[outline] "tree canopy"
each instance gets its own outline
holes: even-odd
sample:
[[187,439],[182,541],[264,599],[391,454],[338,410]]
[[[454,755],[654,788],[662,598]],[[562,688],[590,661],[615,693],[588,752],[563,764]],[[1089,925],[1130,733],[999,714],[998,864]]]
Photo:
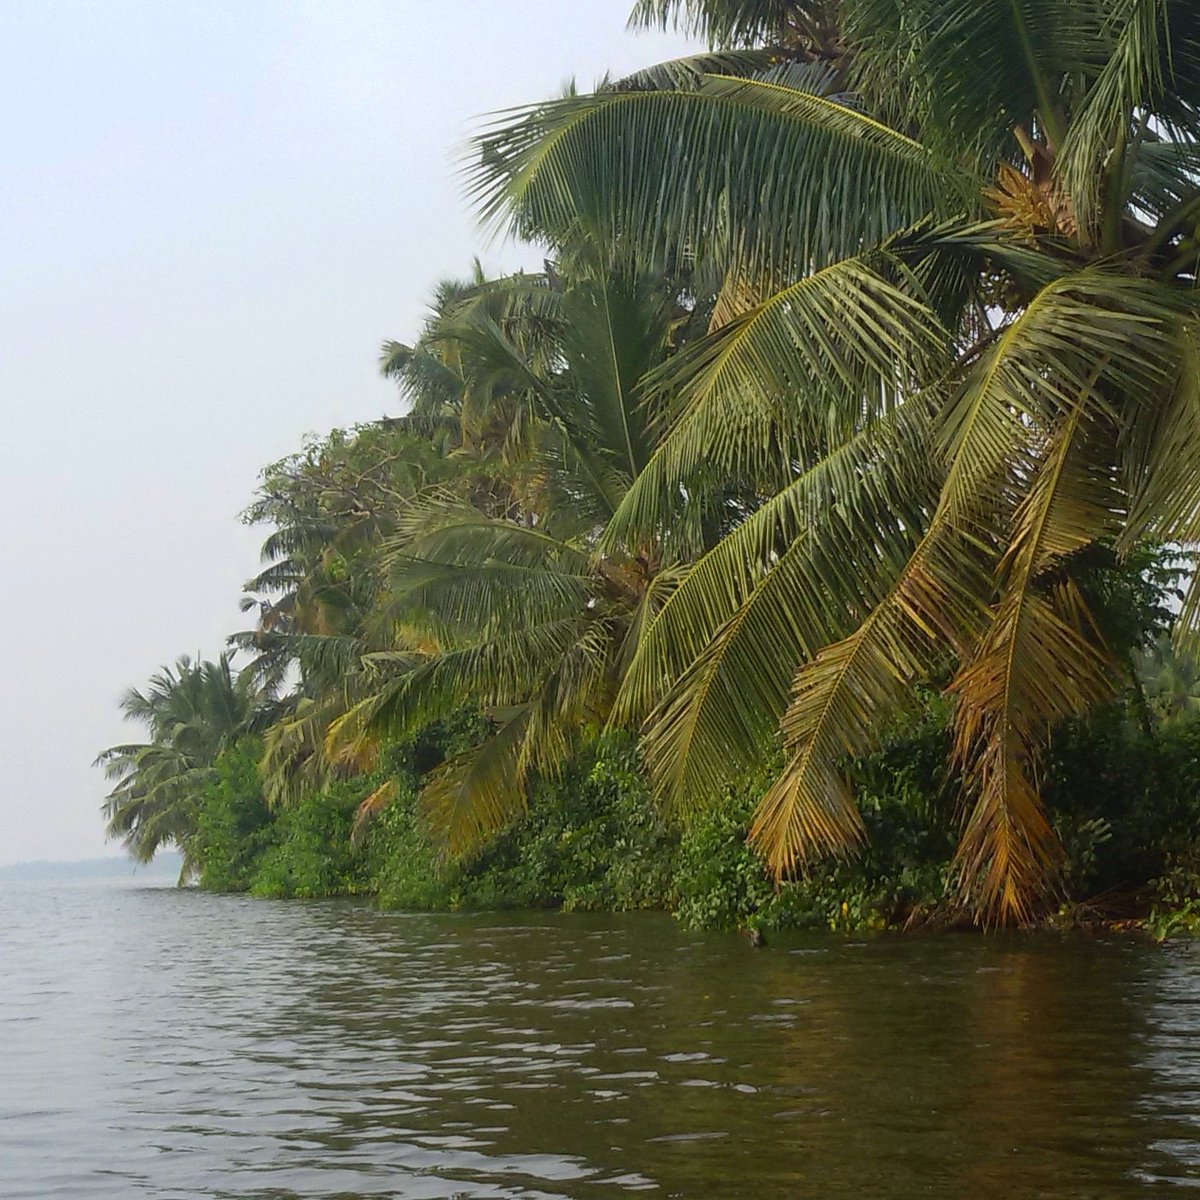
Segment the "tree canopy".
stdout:
[[[749,842],[780,880],[861,849],[867,834],[847,762],[879,750],[895,718],[933,688],[950,705],[960,825],[954,873],[961,902],[985,924],[1028,921],[1056,893],[1064,851],[1044,806],[1040,769],[1052,731],[1114,699],[1168,623],[1182,649],[1200,633],[1200,584],[1189,576],[1172,612],[1162,602],[1182,575],[1147,548],[1168,546],[1187,556],[1200,541],[1200,347],[1196,287],[1200,256],[1200,9],[1178,0],[640,0],[632,23],[682,26],[707,40],[710,51],[490,119],[472,146],[467,187],[484,223],[547,247],[544,272],[443,282],[418,339],[384,345],[381,370],[401,386],[405,415],[318,442],[267,470],[247,519],[274,527],[244,604],[257,623],[234,642],[255,656],[233,685],[245,697],[283,695],[261,766],[273,804],[375,763],[382,749],[468,706],[484,717],[483,733],[432,772],[422,791],[423,818],[451,854],[476,850],[525,808],[534,779],[558,779],[586,739],[607,728],[635,733],[657,798],[683,817],[720,804],[730,785],[780,761],[750,820]],[[142,854],[182,827],[150,821],[157,769],[127,746],[105,755],[120,782],[110,801],[111,828]],[[224,731],[187,761],[202,771],[224,744]],[[150,718],[156,748],[183,752]],[[364,821],[387,802],[382,790],[363,804]]]

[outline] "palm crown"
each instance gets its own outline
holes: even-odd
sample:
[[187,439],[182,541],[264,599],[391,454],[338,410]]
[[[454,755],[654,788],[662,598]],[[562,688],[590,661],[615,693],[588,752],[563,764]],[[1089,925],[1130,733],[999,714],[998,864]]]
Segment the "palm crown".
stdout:
[[160,847],[174,844],[183,854],[181,879],[193,871],[196,818],[205,786],[212,780],[215,761],[242,736],[259,730],[275,715],[273,704],[257,689],[250,673],[234,674],[228,656],[223,655],[215,662],[182,658],[155,674],[145,690],[129,689],[120,703],[125,718],[145,726],[150,740],[109,747],[96,760],[115,785],[105,803],[109,837],[121,837],[136,861],[149,862]]
[[[417,347],[389,347],[384,369],[399,376],[409,391],[415,421],[456,423],[460,472],[407,504],[393,534],[381,544],[387,590],[376,621],[409,632],[409,647],[366,654],[366,687],[357,702],[329,726],[326,747],[330,758],[476,703],[492,721],[490,737],[441,766],[424,791],[424,810],[454,851],[473,847],[522,808],[531,774],[556,774],[577,746],[581,734],[608,721],[623,669],[676,578],[684,554],[719,528],[721,504],[700,509],[677,496],[670,529],[604,548],[599,541],[655,450],[656,426],[641,398],[644,380],[680,349],[700,323],[663,276],[607,269],[580,259],[570,273],[483,281],[444,304]],[[424,650],[412,653],[414,634]]]

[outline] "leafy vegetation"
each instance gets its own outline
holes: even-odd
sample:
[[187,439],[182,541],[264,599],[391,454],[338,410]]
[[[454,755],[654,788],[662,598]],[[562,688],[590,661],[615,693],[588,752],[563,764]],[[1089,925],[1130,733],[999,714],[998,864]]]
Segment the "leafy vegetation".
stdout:
[[384,346],[382,371],[400,385],[406,415],[318,440],[267,470],[246,519],[269,526],[262,570],[245,588],[255,626],[232,639],[249,660],[234,680],[226,661],[165,676],[125,703],[151,742],[108,750],[110,831],[143,857],[173,840],[206,884],[296,897],[363,892],[403,906],[671,907],[693,924],[855,928],[965,919],[983,925],[1153,910],[1157,930],[1188,924],[1196,890],[1191,647],[1200,632],[1200,585],[1188,567],[1200,537],[1200,327],[1195,296],[1200,258],[1200,16],[1182,0],[642,0],[634,23],[681,23],[708,39],[711,51],[494,119],[476,141],[469,189],[484,219],[550,248],[542,273],[444,282],[418,339]]

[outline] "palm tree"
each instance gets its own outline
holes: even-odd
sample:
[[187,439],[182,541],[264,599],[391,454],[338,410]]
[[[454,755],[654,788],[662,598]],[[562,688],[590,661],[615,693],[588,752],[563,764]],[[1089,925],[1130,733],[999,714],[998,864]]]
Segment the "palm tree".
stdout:
[[194,870],[194,837],[203,789],[212,778],[216,759],[242,736],[260,729],[274,716],[270,703],[257,691],[249,673],[234,674],[228,656],[222,655],[216,662],[193,660],[185,656],[154,674],[146,691],[130,689],[121,700],[123,716],[148,728],[149,742],[114,745],[100,754],[94,765],[104,766],[106,777],[116,782],[104,805],[109,838],[120,838],[137,862],[148,863],[163,845],[174,845],[184,854],[181,882]]
[[1200,710],[1200,665],[1193,655],[1179,651],[1167,636],[1160,636],[1151,647],[1143,652],[1138,665],[1145,693],[1150,703],[1162,718],[1170,720]]
[[396,629],[379,629],[373,618],[384,579],[379,550],[405,506],[429,489],[442,486],[455,468],[447,457],[450,440],[444,428],[432,436],[428,421],[401,417],[334,432],[264,470],[257,497],[243,515],[247,523],[273,526],[262,547],[263,570],[246,584],[241,608],[257,615],[256,627],[231,636],[230,645],[254,655],[243,672],[271,695],[282,695],[277,718],[265,731],[264,786],[269,804],[285,803],[326,783],[331,771],[369,768],[371,755],[361,754],[332,763],[322,752],[327,727],[361,697],[361,657],[369,651],[395,648]]
[[269,689],[280,689],[295,669],[306,679],[333,684],[345,666],[345,656],[332,653],[339,640],[355,638],[375,601],[379,583],[376,556],[379,541],[392,531],[394,519],[401,506],[428,486],[441,482],[445,469],[445,450],[403,417],[334,432],[264,469],[257,497],[242,516],[246,524],[274,526],[262,547],[263,570],[245,584],[241,610],[257,613],[256,628],[231,636],[230,645],[255,655],[247,670]]
[[[668,414],[668,431],[622,497],[601,541],[606,552],[653,538],[668,526],[680,489],[692,496],[705,478],[752,479],[763,503],[700,560],[646,628],[615,709],[620,718],[645,720],[648,761],[662,794],[693,804],[712,797],[781,734],[787,765],[760,803],[750,836],[779,876],[800,868],[816,854],[853,852],[865,835],[840,761],[869,750],[916,681],[954,669],[955,767],[963,781],[964,821],[956,865],[962,893],[984,921],[1025,920],[1053,885],[1061,853],[1037,793],[1037,757],[1050,726],[1108,697],[1121,675],[1077,581],[1077,556],[1100,545],[1126,555],[1143,542],[1192,546],[1200,539],[1200,399],[1195,288],[1200,260],[1200,8],[1184,0],[644,0],[635,18],[689,21],[720,49],[773,47],[775,64],[755,75],[673,71],[502,117],[481,136],[474,189],[486,218],[551,245],[565,265],[584,243],[642,271],[673,269],[723,285],[711,332],[663,365],[643,394]],[[1190,584],[1176,628],[1182,638],[1200,632],[1200,584]]]
[[[586,729],[606,722],[633,648],[678,579],[680,562],[719,527],[721,505],[677,497],[669,527],[636,543],[600,549],[602,535],[655,451],[654,411],[643,403],[644,382],[683,345],[696,325],[695,311],[663,277],[618,272],[577,260],[572,275],[521,276],[483,284],[459,297],[400,364],[420,363],[416,377],[405,376],[415,414],[451,411],[461,423],[460,456],[467,466],[458,482],[409,505],[385,545],[390,574],[376,620],[407,633],[399,649],[364,656],[376,686],[330,728],[329,755],[352,753],[365,742],[408,731],[472,703],[491,719],[491,735],[435,772],[423,794],[424,810],[455,852],[471,848],[522,809],[531,776],[557,773]],[[413,636],[424,637],[424,652],[413,652]],[[431,395],[422,390],[430,377],[437,381]]]

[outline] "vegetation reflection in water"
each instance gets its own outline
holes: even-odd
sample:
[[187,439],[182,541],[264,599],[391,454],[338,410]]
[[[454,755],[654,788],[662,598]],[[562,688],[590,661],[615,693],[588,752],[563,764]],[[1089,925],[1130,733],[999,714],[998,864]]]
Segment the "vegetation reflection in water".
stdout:
[[[1162,1182],[1200,1183],[1197,1033],[1200,967],[1191,948],[1165,950],[1128,937],[777,939],[761,952],[730,936],[687,934],[661,915],[396,916],[350,902],[290,905],[195,893],[95,885],[6,888],[0,1028],[7,1066],[0,1084],[0,1192],[13,1200],[35,1196],[310,1197],[595,1197],[634,1191],[669,1197],[1110,1197],[1157,1192]],[[46,937],[46,913],[62,934]]]

